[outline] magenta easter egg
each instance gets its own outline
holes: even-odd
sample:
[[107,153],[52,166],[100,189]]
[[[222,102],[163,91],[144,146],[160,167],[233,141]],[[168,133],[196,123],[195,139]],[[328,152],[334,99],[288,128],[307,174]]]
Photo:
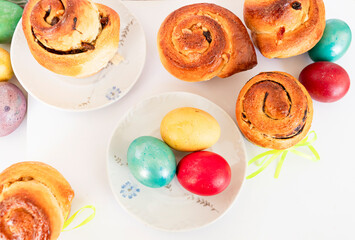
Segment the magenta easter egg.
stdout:
[[22,92],[18,87],[13,84],[6,82],[0,82],[0,137],[8,135],[17,129],[22,122],[25,116],[27,108],[26,98]]
[[224,158],[217,154],[212,152],[206,151],[201,151],[197,152],[194,152],[185,156],[185,157],[181,159],[178,165],[177,172],[177,178],[181,185],[187,190],[198,195],[205,196],[210,196],[215,195],[220,193],[226,189],[230,183],[231,179],[231,169],[228,163]]

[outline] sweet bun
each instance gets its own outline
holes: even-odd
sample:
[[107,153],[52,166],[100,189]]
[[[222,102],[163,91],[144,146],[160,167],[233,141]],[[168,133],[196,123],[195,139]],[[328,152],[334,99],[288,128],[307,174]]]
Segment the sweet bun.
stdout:
[[160,58],[163,65],[172,75],[182,80],[193,82],[208,80],[216,76],[223,78],[227,77],[239,72],[253,68],[257,63],[255,50],[245,27],[238,17],[228,10],[215,4],[199,3],[185,6],[171,13],[163,22],[159,30],[157,39]]
[[96,4],[89,0],[29,0],[24,10],[22,22],[23,30],[29,47],[34,58],[44,67],[56,73],[76,77],[85,77],[94,74],[106,66],[116,53],[118,48],[119,41],[120,21],[119,15],[112,9],[101,4]]
[[322,0],[245,0],[244,5],[244,19],[247,26],[251,31],[251,35],[254,43],[265,57],[270,58],[285,58],[295,56],[306,52],[315,46],[322,37],[325,27],[325,8]]
[[38,162],[23,162],[12,165],[0,174],[0,239],[20,239],[33,240],[38,239],[49,240],[53,240],[57,239],[62,229],[64,222],[70,211],[71,206],[71,202],[74,196],[74,193],[69,184],[59,172],[48,165]]
[[286,149],[295,145],[306,136],[311,126],[313,114],[313,109],[312,100],[307,91],[299,81],[289,74],[282,72],[263,72],[249,80],[242,89],[239,94],[236,106],[236,117],[239,128],[247,139],[256,144],[263,147],[281,150]]

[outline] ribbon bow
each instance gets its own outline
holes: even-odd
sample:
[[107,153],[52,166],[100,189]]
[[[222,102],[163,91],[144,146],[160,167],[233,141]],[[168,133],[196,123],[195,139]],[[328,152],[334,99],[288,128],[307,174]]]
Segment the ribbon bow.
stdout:
[[[91,205],[88,205],[83,207],[74,213],[70,218],[66,220],[63,226],[62,232],[70,231],[80,227],[86,224],[92,220],[95,217],[96,211],[95,207]],[[66,229],[73,221],[77,216],[79,214],[85,210],[86,209],[90,209],[93,211],[91,215],[84,220],[78,225],[70,229]]]
[[[274,178],[278,178],[284,161],[288,152],[294,153],[295,154],[313,161],[317,161],[321,159],[318,153],[312,145],[317,139],[317,134],[312,130],[304,139],[294,146],[284,150],[271,150],[258,155],[251,159],[248,163],[248,165],[254,163],[258,166],[262,166],[258,170],[246,177],[247,179],[251,179],[266,169],[267,166],[281,155],[281,157],[277,165],[275,173]],[[308,147],[313,154],[313,155],[306,154],[297,150],[295,150],[300,147]],[[260,162],[257,162],[263,158],[265,159]],[[313,138],[309,137],[313,134]]]

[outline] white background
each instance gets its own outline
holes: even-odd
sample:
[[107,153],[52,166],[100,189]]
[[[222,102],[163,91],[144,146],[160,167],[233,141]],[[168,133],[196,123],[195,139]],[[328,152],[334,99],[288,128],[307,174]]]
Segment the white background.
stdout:
[[[163,19],[171,12],[177,8],[192,2],[179,0],[162,2],[124,2],[142,23],[147,39],[147,61],[141,77],[138,82],[128,94],[118,102],[104,109],[85,113],[72,113],[55,110],[37,101],[30,97],[27,119],[15,132],[6,137],[0,138],[0,170],[16,162],[26,160],[39,160],[50,164],[59,170],[70,182],[76,194],[72,207],[73,211],[87,204],[94,204],[97,209],[97,215],[93,221],[82,228],[69,232],[62,233],[60,239],[66,240],[75,239],[188,239],[313,239],[354,239],[355,211],[355,156],[354,151],[355,93],[353,82],[348,93],[342,100],[330,104],[314,102],[314,118],[312,127],[318,134],[318,141],[314,144],[321,156],[321,161],[316,163],[289,154],[278,180],[274,180],[274,165],[255,178],[246,181],[239,197],[228,212],[218,221],[204,228],[188,232],[176,233],[161,232],[145,225],[126,212],[116,203],[109,187],[106,171],[106,150],[110,136],[122,115],[131,107],[143,99],[155,94],[168,91],[186,91],[198,94],[211,100],[220,106],[235,119],[234,108],[239,91],[247,80],[262,71],[285,71],[297,77],[302,69],[311,62],[307,54],[283,60],[263,58],[258,51],[258,65],[253,70],[235,75],[226,79],[216,78],[210,81],[201,83],[188,83],[175,79],[161,66],[156,47],[156,34]],[[339,18],[347,22],[353,30],[355,25],[354,11],[355,1],[349,0],[335,1],[325,0],[327,18]],[[355,55],[354,43],[345,56],[337,62],[348,71],[350,78],[354,79],[355,75],[353,55]],[[229,9],[242,19],[243,1],[229,0],[219,0],[218,4]],[[246,141],[249,159],[262,150]],[[252,165],[247,172],[251,173],[256,168]]]

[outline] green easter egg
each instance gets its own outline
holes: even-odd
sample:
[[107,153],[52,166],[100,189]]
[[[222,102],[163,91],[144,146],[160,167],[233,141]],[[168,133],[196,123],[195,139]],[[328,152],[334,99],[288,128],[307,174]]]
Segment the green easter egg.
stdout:
[[128,149],[127,158],[128,166],[131,172],[136,179],[141,183],[146,186],[153,188],[157,188],[162,187],[170,183],[173,178],[174,178],[176,170],[176,163],[174,154],[168,145],[159,139],[153,137],[147,136],[143,136],[134,140],[130,145]]
[[0,43],[10,43],[14,32],[18,22],[22,16],[23,10],[21,7],[13,3],[4,0],[0,0]]
[[326,21],[326,26],[323,35],[321,39],[308,53],[312,60],[316,62],[321,61],[329,61],[333,62],[341,58],[345,53],[349,47],[352,39],[351,29],[344,21],[337,19],[330,19]]

